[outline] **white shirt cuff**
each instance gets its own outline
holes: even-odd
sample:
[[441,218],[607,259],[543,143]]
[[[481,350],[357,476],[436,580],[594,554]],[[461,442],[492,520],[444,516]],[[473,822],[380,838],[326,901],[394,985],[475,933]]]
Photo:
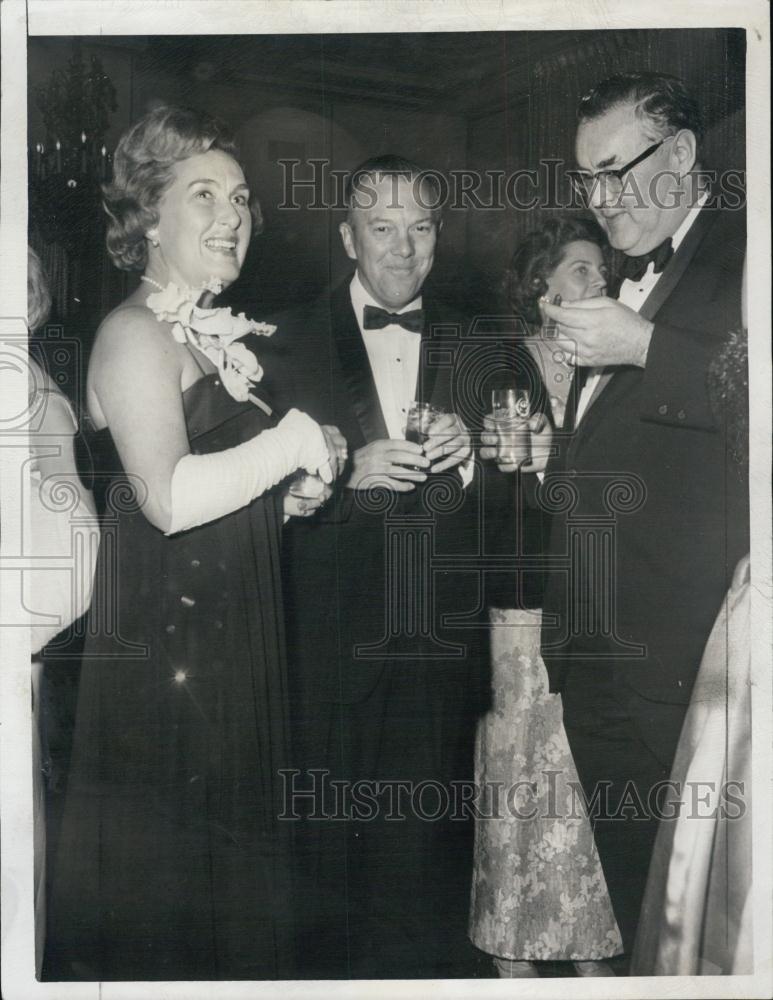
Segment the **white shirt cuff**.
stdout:
[[475,465],[474,456],[470,456],[467,460],[458,466],[458,470],[462,480],[463,488],[467,489],[474,477]]

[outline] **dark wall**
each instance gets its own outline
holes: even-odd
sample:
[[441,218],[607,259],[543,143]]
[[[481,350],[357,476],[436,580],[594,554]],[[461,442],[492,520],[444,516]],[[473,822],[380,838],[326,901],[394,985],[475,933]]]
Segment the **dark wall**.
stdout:
[[[302,160],[299,176],[310,176],[309,160],[325,159],[333,170],[349,170],[367,156],[392,150],[444,171],[499,171],[506,175],[535,166],[542,158],[573,162],[574,107],[578,96],[597,78],[622,69],[651,68],[682,74],[693,85],[708,113],[710,159],[716,166],[743,165],[745,40],[742,31],[692,30],[675,31],[533,32],[433,35],[180,37],[83,39],[83,56],[97,55],[115,87],[117,99],[105,140],[110,149],[128,124],[157,103],[184,103],[221,116],[237,131],[250,181],[262,199],[266,232],[255,240],[234,297],[265,313],[309,297],[350,271],[337,232],[341,211],[310,208],[310,193],[298,195],[299,208],[288,209],[281,158]],[[459,206],[447,210],[433,280],[451,297],[463,298],[482,308],[491,307],[502,272],[516,244],[537,222],[541,211],[498,207],[472,209]],[[90,207],[72,213],[75,250],[69,251],[70,281],[57,281],[59,310],[87,345],[101,316],[124,295],[131,283],[114,271],[102,251],[101,225],[82,216],[101,217],[96,194]],[[32,144],[43,138],[43,122],[35,104],[35,89],[71,58],[70,38],[30,38],[28,57],[30,89],[29,137]],[[491,186],[484,183],[479,193],[484,203],[490,201]]]

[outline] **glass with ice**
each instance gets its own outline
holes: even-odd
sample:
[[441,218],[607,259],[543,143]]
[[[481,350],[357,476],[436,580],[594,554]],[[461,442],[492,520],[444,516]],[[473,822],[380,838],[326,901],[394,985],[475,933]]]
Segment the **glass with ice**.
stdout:
[[531,412],[531,401],[528,389],[512,386],[492,390],[492,418],[495,424],[498,439],[497,450],[497,461],[502,464],[519,465],[531,461],[531,434],[528,423]]
[[[410,405],[406,421],[405,440],[411,442],[419,444],[423,449],[430,437],[431,427],[435,420],[445,412],[429,403],[424,403],[414,400]],[[418,471],[424,471],[417,467],[413,467]]]

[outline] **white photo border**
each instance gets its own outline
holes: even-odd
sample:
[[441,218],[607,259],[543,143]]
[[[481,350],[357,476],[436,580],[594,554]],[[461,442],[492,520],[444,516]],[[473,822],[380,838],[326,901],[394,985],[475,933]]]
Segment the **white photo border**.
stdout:
[[509,980],[253,983],[39,983],[34,974],[33,849],[29,638],[24,627],[0,629],[0,706],[2,710],[0,773],[0,814],[2,818],[2,995],[8,999],[30,998],[109,1000],[283,997],[395,998],[416,996],[445,998],[508,997],[761,997],[771,996],[773,941],[770,832],[773,828],[771,710],[772,586],[770,470],[771,466],[770,86],[769,6],[764,0],[705,0],[663,0],[645,6],[638,0],[567,4],[562,0],[329,0],[2,0],[2,169],[0,175],[0,473],[2,519],[0,597],[4,623],[20,622],[19,569],[6,569],[16,552],[23,513],[18,485],[26,448],[9,444],[2,434],[26,408],[27,386],[23,357],[26,306],[27,150],[27,35],[146,35],[339,33],[739,27],[747,29],[747,124],[749,339],[751,418],[750,438],[752,570],[753,811],[756,970],[753,976]]

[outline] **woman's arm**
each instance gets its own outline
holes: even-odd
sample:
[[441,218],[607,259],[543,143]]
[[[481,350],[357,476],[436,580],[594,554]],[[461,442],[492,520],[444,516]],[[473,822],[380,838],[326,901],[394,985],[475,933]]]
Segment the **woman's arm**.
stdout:
[[169,535],[203,524],[242,508],[297,469],[319,474],[327,483],[341,470],[346,458],[345,444],[339,435],[326,432],[308,416],[292,409],[278,425],[235,447],[207,455],[190,454],[182,402],[182,378],[187,354],[144,309],[126,309],[114,314],[100,332],[99,345],[92,358],[90,378],[96,406],[109,428],[127,474],[137,477],[145,487],[144,514],[152,524]]
[[186,352],[145,307],[125,307],[111,314],[99,330],[89,366],[89,392],[96,398],[97,408],[89,401],[96,426],[107,424],[126,473],[143,484],[146,497],[142,512],[152,524],[163,531],[168,530],[171,520],[171,486],[174,470],[179,460],[190,452],[184,416],[181,385]]
[[70,404],[47,375],[30,359],[31,383],[31,411],[36,419],[30,434],[31,453],[33,457],[29,511],[35,566],[24,574],[23,599],[26,606],[34,612],[31,635],[33,657],[46,644],[87,610],[90,601],[98,544],[95,509],[91,493],[83,485],[77,472],[74,447],[77,422]]
[[30,435],[30,446],[34,461],[34,467],[40,475],[41,482],[56,489],[56,481],[59,477],[67,483],[69,488],[77,490],[79,503],[89,512],[95,514],[95,509],[91,492],[84,487],[78,475],[75,454],[75,436],[78,430],[77,420],[70,404],[59,389],[43,371],[30,358],[30,367],[32,379],[32,397],[37,396],[39,403],[31,403],[41,413]]

